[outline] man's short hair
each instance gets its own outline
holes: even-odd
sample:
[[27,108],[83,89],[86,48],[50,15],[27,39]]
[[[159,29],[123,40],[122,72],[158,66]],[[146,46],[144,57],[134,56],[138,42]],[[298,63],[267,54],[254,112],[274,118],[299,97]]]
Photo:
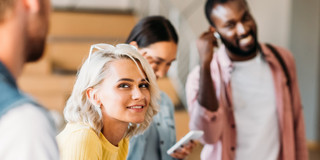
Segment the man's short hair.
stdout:
[[[205,5],[205,14],[207,19],[211,26],[212,25],[214,28],[215,26],[215,25],[211,19],[211,14],[213,7],[217,4],[222,4],[228,2],[233,1],[235,0],[207,0],[206,4]],[[247,5],[246,1],[247,0],[242,0],[246,3]]]
[[2,22],[4,20],[6,12],[10,9],[12,9],[16,1],[17,0],[0,0],[0,22]]

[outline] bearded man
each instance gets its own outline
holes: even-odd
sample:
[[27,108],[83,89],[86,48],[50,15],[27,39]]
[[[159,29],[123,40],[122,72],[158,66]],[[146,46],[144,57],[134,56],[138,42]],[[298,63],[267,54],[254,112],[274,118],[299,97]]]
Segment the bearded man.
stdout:
[[[203,33],[197,41],[197,45],[200,58],[200,65],[193,70],[188,77],[186,88],[190,119],[190,129],[204,130],[205,134],[201,140],[204,145],[201,155],[201,160],[305,160],[309,158],[306,144],[304,120],[294,60],[292,54],[283,48],[258,42],[257,35],[257,27],[254,19],[245,0],[207,0],[205,10],[206,16],[211,26],[208,31]],[[217,39],[221,39],[222,45],[218,46]],[[213,47],[219,47],[215,52]]]

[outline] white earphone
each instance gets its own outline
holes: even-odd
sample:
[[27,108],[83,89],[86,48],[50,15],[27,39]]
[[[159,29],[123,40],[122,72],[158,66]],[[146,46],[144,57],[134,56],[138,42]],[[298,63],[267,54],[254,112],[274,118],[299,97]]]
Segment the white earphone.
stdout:
[[215,38],[220,39],[220,36],[218,32],[214,32],[213,34]]

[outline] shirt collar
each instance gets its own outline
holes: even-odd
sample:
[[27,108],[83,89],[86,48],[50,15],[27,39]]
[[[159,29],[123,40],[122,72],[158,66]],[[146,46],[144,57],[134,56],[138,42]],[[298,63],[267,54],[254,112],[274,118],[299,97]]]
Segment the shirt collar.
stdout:
[[15,87],[17,87],[15,79],[13,77],[9,71],[1,61],[0,62],[0,77],[1,75],[4,79],[4,81],[6,81],[11,85]]
[[273,59],[273,54],[271,50],[264,44],[260,44],[259,46],[260,52],[261,52],[263,57],[267,62],[271,62]]

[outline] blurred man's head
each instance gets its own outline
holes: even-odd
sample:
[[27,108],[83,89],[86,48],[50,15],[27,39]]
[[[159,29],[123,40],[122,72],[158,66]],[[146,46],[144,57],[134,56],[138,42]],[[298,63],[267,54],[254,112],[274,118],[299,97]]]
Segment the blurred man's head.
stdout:
[[235,55],[244,57],[249,56],[255,53],[257,49],[258,45],[257,38],[257,29],[255,21],[250,12],[246,0],[208,0],[206,4],[205,9],[206,16],[209,22],[216,30],[220,35],[222,41],[230,52]]
[[44,49],[49,26],[50,0],[0,0],[0,25],[5,24],[10,21],[15,21],[14,24],[21,25],[21,28],[17,27],[17,33],[21,34],[20,37],[23,40],[24,44],[17,44],[16,43],[17,47],[23,47],[25,56],[24,59],[25,62],[32,62],[38,60],[42,56]]
[[50,2],[49,0],[31,0],[34,1],[38,1],[40,7],[38,12],[32,15],[31,14],[30,20],[28,24],[28,32],[26,36],[27,40],[26,51],[26,61],[28,62],[32,62],[38,60],[43,54],[45,46],[49,25]]

